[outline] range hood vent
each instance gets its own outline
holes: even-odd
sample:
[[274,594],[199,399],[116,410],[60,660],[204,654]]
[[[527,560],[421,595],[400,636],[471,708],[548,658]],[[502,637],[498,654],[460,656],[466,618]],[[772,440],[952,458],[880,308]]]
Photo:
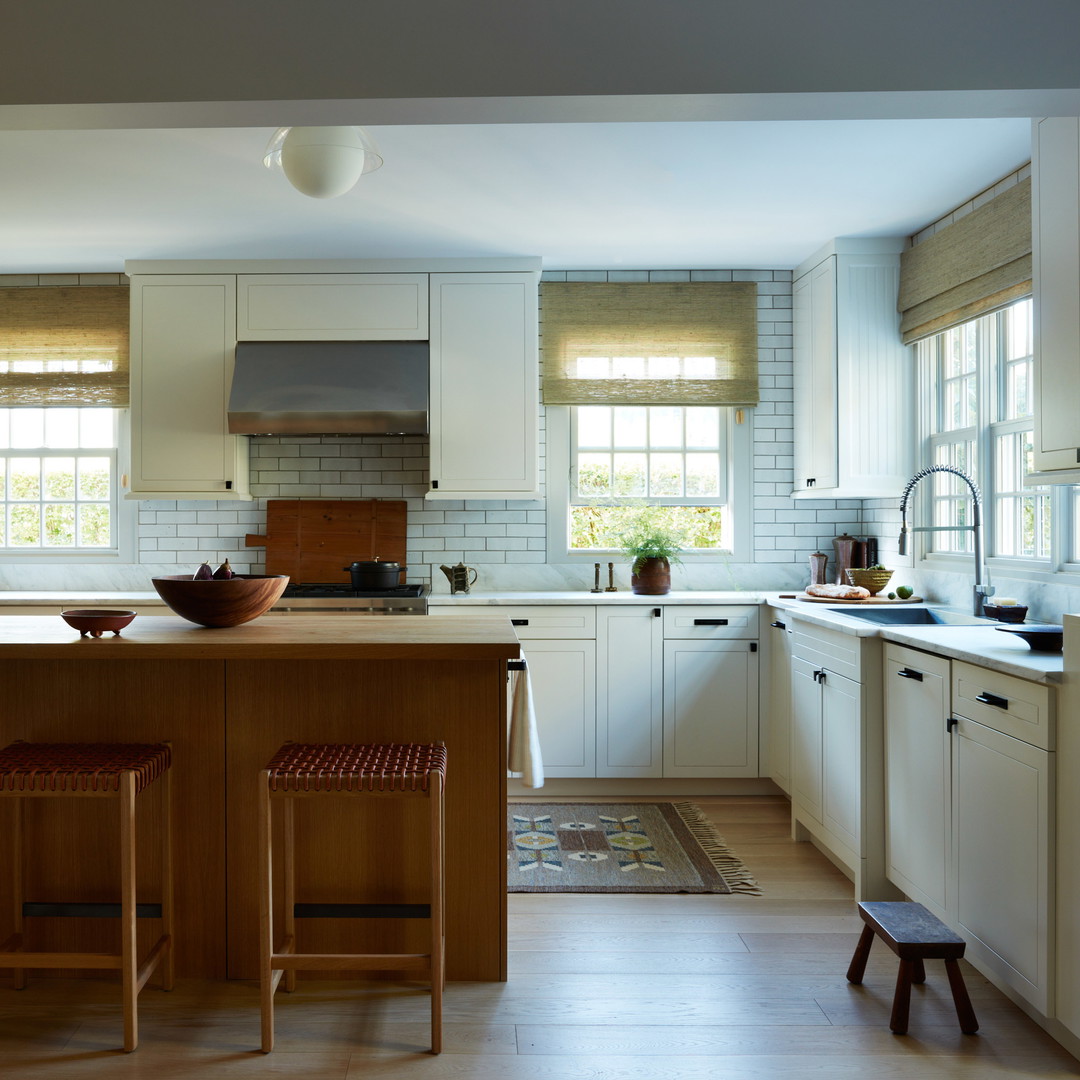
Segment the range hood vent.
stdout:
[[427,342],[391,342],[241,342],[236,345],[235,367],[228,408],[228,430],[234,434],[301,435],[328,434],[427,434],[429,347]]

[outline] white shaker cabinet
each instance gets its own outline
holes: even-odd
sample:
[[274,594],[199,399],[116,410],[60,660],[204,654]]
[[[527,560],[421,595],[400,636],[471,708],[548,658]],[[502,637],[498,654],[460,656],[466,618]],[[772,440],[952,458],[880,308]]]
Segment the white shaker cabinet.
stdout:
[[227,499],[248,497],[248,443],[243,437],[228,434],[226,412],[235,346],[235,278],[231,275],[156,275],[131,277],[131,362],[132,462],[128,498]]
[[660,777],[663,773],[663,628],[661,607],[633,606],[597,609],[597,777]]
[[908,896],[920,902],[940,918],[946,919],[952,890],[949,884],[951,855],[951,760],[948,727],[950,713],[951,675],[949,660],[888,642],[884,655],[886,768],[886,855],[888,876]]
[[431,485],[427,499],[538,499],[538,274],[530,272],[430,274],[430,425]]
[[793,285],[794,465],[794,497],[873,498],[898,496],[913,471],[914,370],[908,348],[901,343],[897,304],[901,240],[835,240],[795,270]]
[[785,794],[791,795],[792,728],[791,631],[787,613],[781,609],[769,607],[763,610],[768,627],[767,637],[761,637],[766,654],[761,709],[767,720],[762,738],[763,746],[767,745],[767,773]]
[[243,341],[354,341],[425,340],[428,336],[428,273],[349,274],[304,274],[239,274],[237,281],[237,339]]
[[[1075,405],[1080,398],[1080,117],[1043,118],[1034,122],[1032,149],[1034,331],[1035,415],[1034,470],[1061,474],[1058,482],[1073,483],[1080,481],[1080,412]],[[1054,482],[1054,476],[1042,476],[1041,482]]]

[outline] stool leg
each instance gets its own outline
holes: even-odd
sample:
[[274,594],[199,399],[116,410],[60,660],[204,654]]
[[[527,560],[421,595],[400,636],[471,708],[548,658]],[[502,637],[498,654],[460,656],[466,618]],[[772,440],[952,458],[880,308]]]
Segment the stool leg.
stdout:
[[138,1041],[137,1011],[136,892],[135,815],[135,792],[134,775],[131,771],[120,774],[119,818],[121,877],[121,950],[122,992],[124,1027],[124,1050],[129,1053],[136,1049]]
[[271,821],[269,785],[269,774],[265,771],[261,774],[258,801],[259,833],[258,837],[259,853],[260,986],[261,1004],[261,1048],[264,1053],[272,1052],[274,1046],[273,983],[271,964],[271,956],[273,949],[273,932]]
[[[282,874],[284,880],[284,899],[283,926],[286,942],[292,942],[291,947],[284,951],[297,951],[295,909],[296,898],[295,881],[295,799],[286,797],[283,801],[284,839]],[[296,969],[290,968],[285,970],[282,981],[286,992],[295,991],[297,980]]]
[[[25,897],[24,836],[24,798],[14,798],[14,848],[12,860],[12,880],[14,911],[14,928],[18,943],[16,947],[21,950],[25,947],[25,922],[23,912]],[[26,968],[15,968],[13,972],[13,987],[18,990],[24,989],[27,983]]]
[[864,925],[861,935],[847,972],[847,980],[852,983],[857,984],[861,983],[875,935],[873,929],[868,925]]
[[922,984],[926,982],[925,967],[922,957],[917,957],[912,960],[913,966],[913,973],[912,982],[918,984]]
[[440,1053],[442,1048],[442,1001],[445,978],[444,937],[444,878],[443,793],[441,776],[437,774],[432,779],[429,794],[431,817],[431,839],[432,869],[430,922],[431,944],[430,968],[431,990],[431,1049],[434,1054]]
[[162,933],[168,940],[162,960],[162,990],[169,991],[173,989],[175,976],[174,898],[171,769],[166,768],[160,777],[161,789],[161,852],[162,866],[161,899]]
[[902,959],[900,961],[892,1012],[890,1023],[890,1029],[897,1034],[905,1034],[908,1030],[911,983],[914,972],[914,961]]
[[961,1030],[964,1034],[973,1034],[977,1032],[979,1027],[966,987],[964,979],[957,960],[953,959],[945,959],[945,965]]

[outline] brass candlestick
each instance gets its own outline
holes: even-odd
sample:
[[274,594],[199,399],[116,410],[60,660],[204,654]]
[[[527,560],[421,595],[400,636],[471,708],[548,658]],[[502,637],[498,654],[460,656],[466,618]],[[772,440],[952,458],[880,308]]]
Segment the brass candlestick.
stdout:
[[608,562],[609,582],[609,586],[603,591],[610,592],[617,592],[618,588],[614,586],[613,577],[613,562]]

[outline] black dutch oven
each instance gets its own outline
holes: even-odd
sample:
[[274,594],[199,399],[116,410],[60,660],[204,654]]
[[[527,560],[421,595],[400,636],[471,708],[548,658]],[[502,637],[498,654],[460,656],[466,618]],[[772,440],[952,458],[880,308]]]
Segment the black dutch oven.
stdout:
[[369,591],[395,588],[400,584],[400,574],[408,568],[396,562],[373,560],[369,561],[355,561],[342,569],[350,572],[352,589],[360,591]]

